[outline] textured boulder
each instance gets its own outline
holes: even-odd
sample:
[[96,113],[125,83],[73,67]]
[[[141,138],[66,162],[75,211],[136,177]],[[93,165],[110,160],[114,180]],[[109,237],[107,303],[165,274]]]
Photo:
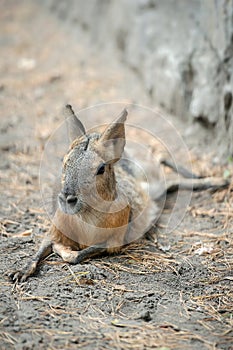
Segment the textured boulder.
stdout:
[[142,83],[142,88],[146,90],[154,102],[163,107],[168,111],[184,119],[188,119],[193,123],[200,123],[218,146],[219,154],[233,155],[233,109],[232,105],[233,83],[233,0],[202,1],[198,0],[163,0],[110,0],[68,1],[54,0],[44,1],[44,4],[59,16],[63,20],[71,25],[78,38],[86,36],[89,45],[95,46],[101,50],[106,50],[111,54],[118,52],[120,59],[140,76]]

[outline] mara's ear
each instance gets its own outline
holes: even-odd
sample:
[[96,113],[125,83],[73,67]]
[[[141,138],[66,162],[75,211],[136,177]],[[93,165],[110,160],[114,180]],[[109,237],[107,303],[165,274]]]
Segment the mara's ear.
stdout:
[[64,109],[64,113],[66,121],[67,129],[68,131],[69,141],[72,142],[77,138],[80,136],[85,135],[86,132],[84,127],[80,120],[79,119],[75,114],[73,110],[71,105],[67,104]]
[[97,147],[102,157],[106,162],[113,163],[120,159],[125,145],[125,123],[128,113],[126,109],[124,109],[114,122],[108,125],[108,126],[103,133],[98,141]]

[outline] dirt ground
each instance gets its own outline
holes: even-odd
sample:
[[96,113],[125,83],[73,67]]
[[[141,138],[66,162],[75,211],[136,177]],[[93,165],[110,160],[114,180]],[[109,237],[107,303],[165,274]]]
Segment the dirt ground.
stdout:
[[[81,41],[63,24],[40,6],[30,1],[1,1],[0,10],[1,25],[0,86],[1,114],[0,142],[1,154],[0,172],[1,196],[1,229],[0,244],[1,248],[0,283],[0,349],[143,349],[156,348],[161,350],[178,349],[233,349],[233,293],[232,289],[233,245],[232,239],[233,227],[233,199],[232,184],[227,189],[194,193],[189,207],[181,224],[167,238],[163,222],[169,212],[169,206],[158,224],[160,231],[159,242],[169,241],[171,248],[165,253],[158,244],[143,239],[123,249],[120,255],[98,258],[73,266],[63,263],[60,258],[54,255],[42,263],[39,273],[22,284],[13,284],[8,277],[9,271],[22,266],[32,255],[49,226],[49,221],[43,210],[39,188],[39,167],[42,152],[45,142],[55,128],[62,120],[61,107],[69,101],[81,109],[97,103],[113,101],[134,102],[145,105],[151,103],[140,89],[140,82],[115,59],[107,60],[88,46],[85,38]],[[203,175],[232,176],[232,163],[222,166],[210,163],[211,155],[204,152],[204,148],[198,150],[191,141],[187,143],[192,149],[192,158],[194,169]],[[184,125],[179,125],[182,133]]]

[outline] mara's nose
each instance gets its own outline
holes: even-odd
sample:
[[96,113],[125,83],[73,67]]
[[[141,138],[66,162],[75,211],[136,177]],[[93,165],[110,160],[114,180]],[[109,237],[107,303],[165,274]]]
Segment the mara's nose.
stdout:
[[69,195],[68,195],[66,199],[67,203],[70,204],[75,205],[77,202],[77,196]]
[[75,205],[77,202],[77,196],[71,195],[66,196],[65,194],[61,192],[58,196],[60,201],[64,203],[67,203],[71,205]]

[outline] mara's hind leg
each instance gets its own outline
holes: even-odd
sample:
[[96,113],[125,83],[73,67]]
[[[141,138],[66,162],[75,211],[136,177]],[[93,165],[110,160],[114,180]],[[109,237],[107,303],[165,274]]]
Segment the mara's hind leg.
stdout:
[[153,200],[158,201],[169,193],[174,192],[179,190],[198,191],[210,189],[216,190],[225,187],[229,185],[229,181],[226,179],[220,178],[209,177],[205,178],[182,178],[180,179],[178,178],[171,180],[166,181],[165,186],[161,186],[161,188]]
[[30,276],[34,274],[38,266],[39,262],[45,258],[50,254],[52,253],[52,243],[49,235],[45,237],[40,246],[39,249],[34,257],[20,270],[15,271],[11,273],[10,273],[9,277],[14,281],[23,282]]
[[177,164],[170,160],[165,158],[164,158],[160,160],[160,163],[170,168],[175,172],[181,175],[185,178],[193,179],[197,179],[202,178],[202,177],[195,174],[189,170],[179,164]]
[[[164,197],[169,193],[174,192],[179,190],[198,191],[210,189],[214,189],[214,190],[218,189],[223,188],[229,185],[229,181],[225,179],[221,178],[208,177],[206,178],[185,178],[170,180],[166,182],[166,185],[155,199],[155,200],[159,200]],[[157,241],[159,248],[164,251],[169,250],[170,245],[168,241],[167,237],[159,237],[156,230],[150,230],[147,234],[147,238],[154,242]]]
[[222,178],[206,177],[199,176],[190,171],[179,164],[176,164],[172,161],[168,159],[164,158],[160,160],[160,163],[170,168],[175,172],[182,176],[182,179],[177,179],[168,181],[165,188],[164,193],[177,191],[178,189],[185,190],[205,190],[210,188],[215,189],[221,188],[229,185],[229,181]]
[[197,190],[218,189],[224,187],[228,186],[229,185],[229,181],[225,179],[221,178],[207,177],[208,178],[190,179],[183,179],[185,178],[179,179],[171,180],[167,182],[166,187],[166,192],[173,192],[179,190]]

